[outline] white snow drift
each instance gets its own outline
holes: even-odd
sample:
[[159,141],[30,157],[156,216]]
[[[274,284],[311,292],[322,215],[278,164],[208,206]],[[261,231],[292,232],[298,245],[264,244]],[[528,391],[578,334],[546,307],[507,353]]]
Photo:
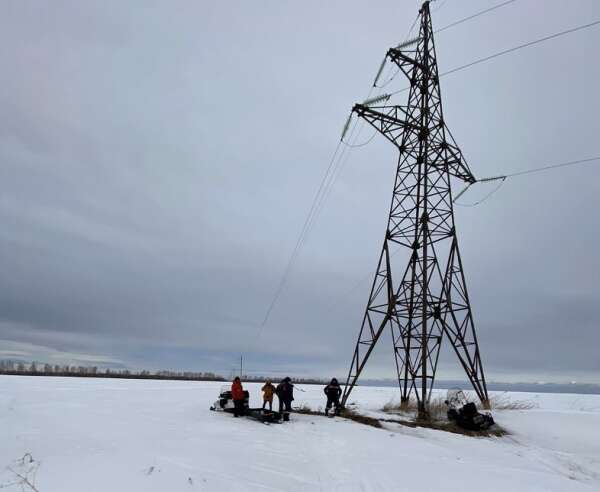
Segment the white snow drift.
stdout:
[[[501,438],[474,438],[425,429],[410,429],[393,423],[381,430],[342,419],[293,414],[291,423],[270,426],[208,410],[223,383],[0,376],[0,484],[11,490],[31,490],[16,473],[30,480],[40,492],[149,491],[387,491],[414,490],[425,481],[424,491],[600,491],[600,396],[531,394],[521,393],[512,395],[515,399],[535,402],[536,409],[495,412],[495,419],[512,434]],[[351,398],[365,411],[376,411],[397,395],[394,388],[358,387]],[[296,395],[295,405],[305,404],[315,409],[324,404],[321,387],[305,385]],[[260,404],[259,384],[248,384],[252,405]]]

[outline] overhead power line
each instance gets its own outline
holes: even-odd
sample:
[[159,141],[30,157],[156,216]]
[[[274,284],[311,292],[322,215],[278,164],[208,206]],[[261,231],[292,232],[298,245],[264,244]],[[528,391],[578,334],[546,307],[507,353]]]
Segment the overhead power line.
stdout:
[[[285,268],[282,276],[263,320],[259,327],[258,336],[260,336],[283,290],[291,272],[294,263],[311,230],[327,199],[334,183],[348,158],[349,152],[346,150],[356,147],[355,143],[360,131],[354,135],[358,121],[359,120],[355,120],[349,135],[349,140],[354,137],[350,146],[341,140],[338,143],[320,183],[300,233]],[[367,96],[367,100],[371,97],[374,87],[372,87]],[[339,152],[342,143],[346,146]]]
[[[300,233],[285,268],[282,276],[259,328],[257,336],[260,337],[262,330],[266,324],[283,290],[291,271],[293,264],[297,257],[322,207],[337,176],[336,175],[339,169],[347,150],[355,144],[357,133],[350,147],[344,146],[341,153],[338,153],[343,142],[340,139],[330,160],[313,200]],[[355,121],[349,137],[352,138],[356,127],[357,121]],[[369,99],[375,87],[372,86],[366,98]]]
[[434,31],[434,35],[455,26],[480,16],[484,14],[495,10],[507,5],[515,2],[517,0],[509,0],[486,9],[466,17],[451,23],[441,28]]
[[[596,156],[590,158],[574,160],[540,167],[508,174],[485,178],[478,179],[473,183],[468,184],[462,191],[457,194],[453,201],[457,205],[470,207],[478,205],[485,201],[498,191],[505,181],[508,178],[543,172],[550,170],[577,165],[600,160],[600,156]],[[500,181],[494,189],[481,199],[476,202],[469,204],[458,203],[457,201],[474,183],[490,182],[494,181]]]
[[[344,158],[347,147],[338,155],[342,142],[340,140],[330,160],[325,173],[318,188],[300,233],[276,290],[273,298],[267,310],[259,329],[259,336],[280,296],[291,271],[292,266],[314,222],[330,192],[332,186],[345,162]],[[468,68],[475,65],[512,52],[561,36],[591,27],[600,24],[600,20],[547,36],[482,58],[440,74],[440,77]],[[442,28],[435,32],[439,32],[453,26],[516,1],[511,0],[472,15]],[[390,96],[409,90],[405,88],[389,94]],[[357,134],[349,147],[355,146]],[[349,138],[352,139],[353,130]],[[374,87],[372,87],[369,98]]]
[[457,202],[458,198],[466,192],[470,187],[469,185],[459,193],[453,200],[453,204],[464,207],[473,207],[478,205],[484,202],[488,199],[500,189],[506,180],[505,176],[499,177],[492,180],[487,181],[492,181],[499,180],[499,182],[495,188],[494,188],[482,198],[476,202],[465,204],[467,203],[461,203]]
[[515,51],[541,43],[555,38],[591,27],[600,24],[600,20],[598,20],[593,22],[560,32],[523,44],[517,46],[485,57],[453,69],[443,73],[441,76],[447,75],[470,67],[472,66],[492,59]]
[[[440,74],[441,77],[451,74],[490,60],[516,51],[528,47],[562,36],[592,27],[600,24],[600,20],[596,20],[596,21],[563,31],[532,41],[501,51],[466,64],[447,71]],[[407,91],[409,87],[390,93],[392,95]]]
[[[476,202],[468,204],[457,203],[456,201],[469,189],[472,184],[467,185],[453,200],[453,204],[465,207],[473,207],[482,203],[498,191],[509,177],[514,177],[542,172],[559,168],[572,166],[600,160],[600,156],[596,156],[590,158],[568,161],[556,164],[539,167],[507,174],[477,180],[476,182],[486,182],[499,181],[499,184],[481,199]],[[348,295],[363,284],[367,280],[371,278],[374,273],[370,272],[362,277],[349,289],[346,291],[345,295]],[[391,253],[390,257],[395,256],[402,248],[400,247]]]
[[405,41],[409,39],[415,27],[418,20],[419,20],[420,14],[417,14],[409,30],[405,39]]
[[[484,14],[495,10],[499,8],[515,2],[517,0],[509,0],[499,4],[478,12],[456,21],[437,30],[433,33],[438,33],[462,23],[480,16]],[[392,76],[388,78],[384,84],[377,84],[377,78],[374,86],[382,88],[386,86],[393,81],[400,71],[400,69],[397,69]],[[410,36],[419,17],[418,14],[410,30],[406,40],[408,40]],[[385,63],[387,59],[387,55],[383,62],[381,66],[380,71],[381,72]],[[397,92],[402,92],[407,89],[402,90]],[[378,79],[380,74],[378,73]]]
[[[324,191],[320,198],[314,214],[311,218],[306,232],[309,232],[322,209],[337,178],[340,174],[348,159],[350,153],[346,153],[344,148],[340,155],[337,162],[333,167],[332,173],[324,187]],[[439,32],[502,7],[515,2],[517,0],[509,0],[459,20],[434,32]],[[360,133],[360,130],[354,137],[351,144],[342,140],[342,143],[351,149],[364,146],[371,142],[376,135],[376,131],[364,142],[356,145],[356,140]],[[377,86],[376,83],[385,62],[385,58],[380,68],[374,84],[367,98],[369,98],[373,89],[377,87],[382,88],[394,79],[395,74],[382,86]],[[405,40],[406,43],[410,37],[419,18],[418,14],[409,30]],[[356,123],[352,130],[349,141],[356,127]],[[396,92],[401,92],[408,89],[404,89]]]
[[564,167],[572,166],[589,162],[600,160],[600,156],[597,156],[589,158],[569,161],[557,164],[540,167],[513,173],[505,175],[506,178],[541,172],[544,171]]
[[313,216],[326,183],[327,179],[330,174],[342,143],[340,139],[330,160],[325,173],[318,188],[300,233],[291,254],[276,290],[273,298],[267,310],[264,318],[260,326],[258,336],[268,320],[272,310],[280,296],[291,270],[292,265],[298,254],[301,246],[307,233]]
[[[337,155],[338,147],[334,155],[326,173],[322,181],[318,192],[306,222],[299,244],[301,247],[316,218],[319,214],[326,200],[333,185],[348,159],[349,153],[342,151],[336,163],[334,159]],[[517,0],[510,0],[508,1],[472,15],[442,28],[436,32],[441,31],[463,22],[479,16],[508,4]],[[359,144],[355,143],[360,133],[360,130],[354,137],[352,143],[348,143],[342,140],[343,144],[350,149],[364,146],[371,142],[375,136],[376,132],[364,142]],[[419,18],[417,14],[412,24],[405,39],[405,42],[409,39]],[[356,128],[356,122],[350,134],[350,140]],[[374,84],[369,93],[367,99],[371,96],[373,88],[378,87]],[[393,76],[387,81],[390,82],[394,78]],[[331,174],[328,172],[331,168]]]

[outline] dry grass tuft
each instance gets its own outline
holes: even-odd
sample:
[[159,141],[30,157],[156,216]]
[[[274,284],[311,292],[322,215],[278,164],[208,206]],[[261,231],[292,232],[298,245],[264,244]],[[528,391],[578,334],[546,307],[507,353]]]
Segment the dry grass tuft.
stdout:
[[[471,392],[465,392],[468,401],[472,401],[476,402],[479,409],[484,411],[495,410],[528,410],[537,408],[537,404],[531,401],[521,400],[514,400],[506,393],[492,395],[489,399],[489,408],[483,408],[476,395]],[[417,411],[417,403],[416,399],[412,398],[406,403],[402,404],[392,400],[384,405],[382,409],[386,413],[403,415],[408,414],[415,414]],[[446,420],[447,407],[443,396],[434,397],[430,402],[430,416],[432,420]]]
[[537,404],[531,401],[517,400],[512,400],[508,394],[504,393],[498,395],[494,395],[489,398],[490,410],[528,410],[532,409],[537,408]]
[[501,437],[509,434],[508,432],[497,424],[496,424],[489,429],[477,431],[464,429],[458,426],[455,422],[451,422],[447,420],[430,420],[426,421],[420,420],[390,419],[381,419],[381,422],[393,423],[412,428],[427,428],[437,430],[473,437]]
[[[403,404],[393,401],[386,403],[381,410],[387,413],[398,417],[380,420],[383,422],[395,423],[410,427],[423,427],[476,437],[504,436],[508,433],[497,424],[485,431],[471,431],[460,428],[455,422],[447,421],[447,406],[445,402],[445,397],[440,395],[431,399],[429,406],[429,419],[423,420],[414,420],[414,416],[417,412],[417,401],[413,398]],[[492,410],[525,410],[535,408],[535,403],[526,401],[514,401],[506,394],[499,394],[491,397],[489,401],[490,409],[483,409],[483,411]],[[464,393],[468,401],[477,401],[476,395]]]
[[363,415],[351,409],[346,408],[341,410],[340,416],[354,421],[362,424],[371,426],[377,428],[382,428],[382,425],[379,419]]
[[[341,411],[339,417],[345,418],[359,423],[377,428],[383,428],[382,423],[393,423],[413,428],[422,427],[475,437],[487,437],[494,436],[498,437],[506,435],[506,431],[497,425],[485,431],[471,431],[460,428],[453,422],[449,422],[446,420],[445,406],[443,398],[437,398],[431,402],[431,411],[433,416],[435,412],[436,417],[426,421],[417,421],[401,418],[380,419],[363,415],[356,411],[347,407]],[[391,402],[386,405],[388,413],[394,413],[398,414],[405,413],[416,412],[416,402],[409,402],[408,408],[401,411],[395,411],[401,405]],[[325,416],[323,412],[319,411],[313,410],[306,404],[294,409],[294,412],[308,415]]]
[[[391,401],[385,404],[382,409],[384,412],[394,414],[415,414],[418,409],[416,399],[410,398],[408,402],[403,403],[399,403],[396,401]],[[447,408],[445,404],[445,398],[438,396],[430,400],[429,408],[430,418],[432,420],[441,420],[446,418]]]
[[[339,416],[340,417],[355,421],[362,424],[367,425],[378,428],[381,428],[382,426],[379,419],[374,418],[363,415],[349,408],[341,409]],[[308,405],[303,405],[294,409],[294,413],[309,415],[326,416],[322,411],[312,410]]]
[[320,415],[321,413],[317,411],[312,410],[308,405],[304,404],[300,406],[293,409],[294,413],[313,415]]
[[507,391],[500,394],[491,395],[488,401],[489,405],[489,408],[484,408],[474,392],[463,391],[468,401],[476,402],[478,408],[483,411],[498,410],[529,410],[539,407],[535,402],[523,400],[513,400]]

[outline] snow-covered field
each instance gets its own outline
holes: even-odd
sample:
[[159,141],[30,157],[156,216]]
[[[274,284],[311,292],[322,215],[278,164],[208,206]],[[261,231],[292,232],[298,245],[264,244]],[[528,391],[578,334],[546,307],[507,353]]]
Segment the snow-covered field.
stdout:
[[[381,430],[342,419],[293,414],[291,423],[270,426],[208,410],[218,393],[222,383],[0,376],[0,484],[11,490],[31,490],[15,472],[32,481],[39,492],[148,491],[397,491],[404,490],[459,491],[551,491],[600,490],[600,395],[572,395],[513,393],[512,399],[534,402],[536,409],[496,411],[495,419],[512,434],[501,438],[474,438],[426,429],[412,429],[392,424]],[[363,411],[376,411],[397,395],[395,388],[358,387],[352,397]],[[305,404],[315,409],[324,404],[321,387],[305,386],[296,395],[295,405]],[[253,405],[259,404],[259,384],[247,384]],[[34,460],[17,461],[29,452]]]

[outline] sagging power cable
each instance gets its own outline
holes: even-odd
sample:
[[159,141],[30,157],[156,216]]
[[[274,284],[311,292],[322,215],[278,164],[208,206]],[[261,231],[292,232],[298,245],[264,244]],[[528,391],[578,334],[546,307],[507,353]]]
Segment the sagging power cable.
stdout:
[[[355,120],[350,132],[349,139],[353,142],[349,144],[344,141],[344,137],[350,125],[351,118],[349,117],[344,127],[342,136],[330,163],[315,197],[304,227],[298,243],[298,250],[302,247],[316,220],[327,198],[334,183],[346,162],[350,152],[346,150],[366,145],[375,136],[373,135],[368,141],[361,144],[355,144],[362,128],[355,134],[356,129],[359,122]],[[374,88],[372,87],[362,105],[371,105],[389,99],[388,95],[383,95],[371,97]],[[338,155],[337,151],[342,143],[346,146]],[[361,119],[360,125],[365,125]]]
[[[259,328],[258,336],[260,336],[262,329],[266,324],[275,305],[280,296],[291,270],[292,265],[296,258],[308,232],[314,223],[315,218],[322,206],[338,173],[346,148],[342,149],[342,152],[338,158],[339,150],[342,144],[341,139],[337,145],[326,171],[322,179],[296,243],[274,295],[263,320]],[[590,23],[544,37],[494,54],[440,74],[442,76],[468,68],[472,66],[515,51],[527,47],[561,36],[600,24],[600,20]],[[393,95],[408,90],[407,88],[384,95],[388,98]],[[350,121],[348,121],[344,131],[346,131]],[[369,94],[369,98],[375,85],[374,84]]]
[[[349,118],[344,127],[343,136],[338,143],[325,171],[311,205],[302,228],[271,301],[259,328],[257,336],[260,337],[262,330],[266,324],[278,300],[289,277],[293,265],[321,209],[337,176],[340,165],[348,148],[351,148],[355,141],[357,136],[349,147],[345,147],[340,151],[343,141],[343,137],[349,129],[351,121]],[[358,120],[355,120],[350,135],[350,139],[352,139]],[[372,87],[365,102],[372,101],[371,95],[374,88]]]
[[[321,181],[293,250],[284,270],[282,277],[279,282],[272,300],[269,305],[262,323],[260,324],[257,336],[260,337],[261,333],[269,318],[271,313],[281,294],[289,276],[293,264],[299,252],[323,205],[336,178],[339,174],[338,169],[342,169],[345,162],[343,159],[346,150],[353,148],[360,131],[356,135],[351,144],[344,147],[340,154],[339,151],[342,145],[344,137],[350,125],[351,119],[351,114],[344,127],[342,137],[336,147]],[[409,38],[419,18],[417,14],[406,37]],[[376,86],[373,84],[364,103],[368,102]],[[357,124],[355,121],[350,137],[351,139]],[[369,141],[359,146],[365,145],[371,141],[374,136],[369,139]],[[386,101],[390,96],[386,95]]]
[[557,168],[566,167],[590,162],[600,160],[600,156],[594,157],[565,162],[557,164],[545,166],[508,174],[504,177],[512,177],[524,175],[534,173],[536,173]]
[[[507,178],[542,172],[553,169],[577,165],[600,160],[600,156],[570,161],[516,172],[508,174],[479,179],[473,183],[468,185],[453,198],[453,204],[465,207],[473,207],[482,203],[488,199],[502,187]],[[455,202],[475,183],[493,182],[494,181],[500,181],[494,189],[481,199],[476,202],[468,204],[463,204]],[[351,288],[346,291],[345,295],[349,295],[367,280],[372,278],[374,273],[370,272],[359,279]],[[405,248],[399,247],[389,255],[391,258]]]
[[[350,156],[350,151],[346,152],[346,150],[364,146],[371,142],[378,133],[376,129],[368,140],[360,144],[355,144],[365,124],[364,120],[360,120],[360,127],[355,135],[354,133],[357,127],[358,120],[354,120],[354,124],[350,133],[349,140],[352,142],[348,144],[344,139],[348,129],[353,113],[351,112],[345,125],[342,133],[341,140],[346,147],[341,153],[337,164],[332,171],[331,178],[314,215],[312,221],[314,223],[318,217],[321,211],[326,203],[335,182],[341,174]],[[381,94],[371,97],[372,92],[376,88],[373,84],[366,99],[360,104],[364,106],[372,106],[389,100],[390,94]]]
[[264,318],[259,328],[258,337],[259,337],[276,303],[280,296],[291,270],[292,265],[298,254],[307,232],[319,198],[323,190],[324,186],[333,166],[341,146],[341,139],[337,145],[326,169],[326,171],[321,181],[314,198],[302,228],[283,273],[271,302],[269,305]]
[[493,11],[509,4],[513,3],[518,0],[509,0],[486,9],[451,23],[445,26],[434,31],[434,34],[436,34],[475,18],[480,16],[486,13]]
[[467,204],[465,203],[458,203],[457,201],[470,187],[474,183],[470,184],[461,191],[453,200],[453,204],[464,207],[473,207],[478,205],[484,202],[499,190],[502,186],[506,180],[506,176],[501,176],[503,177],[499,177],[484,179],[475,182],[480,182],[499,181],[498,185],[487,194],[481,199],[475,202]]
[[[438,33],[484,14],[488,13],[507,5],[513,3],[518,0],[509,0],[501,3],[458,20],[433,32]],[[387,54],[382,62],[374,84],[375,87],[383,88],[393,81],[400,71],[400,69],[395,70],[393,74],[383,84],[377,85],[377,82],[382,72],[387,60]],[[420,18],[418,14],[405,40],[406,43],[411,35],[418,19]],[[400,93],[406,89],[399,91]]]
[[[596,20],[596,21],[556,33],[513,47],[473,61],[442,73],[438,77],[442,77],[490,60],[516,51],[525,48],[562,36],[589,28],[600,24],[600,20]],[[391,92],[390,95],[398,94],[407,91],[410,87],[406,87],[397,91]]]
[[367,140],[363,142],[358,144],[354,143],[350,144],[346,142],[342,141],[347,147],[352,148],[358,148],[363,147],[367,145],[374,139],[378,132],[375,130],[372,134]]
[[[472,207],[484,202],[495,193],[496,193],[508,178],[526,175],[566,167],[587,163],[600,160],[600,156],[590,157],[592,158],[581,159],[554,164],[517,172],[504,175],[497,176],[479,179],[469,184],[454,197],[453,203],[460,206]],[[472,184],[499,181],[497,187],[490,192],[483,198],[475,203],[465,204],[457,203],[458,199],[465,194]]]

